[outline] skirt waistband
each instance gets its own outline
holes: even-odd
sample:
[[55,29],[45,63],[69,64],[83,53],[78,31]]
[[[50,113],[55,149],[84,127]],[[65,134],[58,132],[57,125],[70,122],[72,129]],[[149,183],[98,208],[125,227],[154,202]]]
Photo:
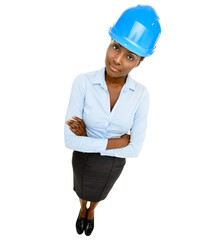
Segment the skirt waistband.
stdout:
[[91,155],[96,156],[100,156],[100,158],[112,158],[117,159],[120,160],[118,159],[123,160],[127,160],[124,158],[114,156],[102,155],[98,152],[87,152],[89,153],[85,152],[80,152],[75,150],[73,151],[77,154],[86,156]]

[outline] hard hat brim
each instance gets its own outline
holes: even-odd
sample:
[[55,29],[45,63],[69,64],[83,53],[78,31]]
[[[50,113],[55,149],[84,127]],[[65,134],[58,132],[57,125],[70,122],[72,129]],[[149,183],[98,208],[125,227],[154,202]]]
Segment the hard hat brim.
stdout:
[[114,26],[110,28],[108,34],[109,32],[110,37],[124,47],[130,51],[142,57],[147,57],[153,54],[154,50],[155,50],[156,46],[152,49],[145,49],[139,46],[134,42],[133,43],[130,39],[123,36],[124,37],[120,37],[118,36],[122,36],[119,32],[115,27],[115,25],[112,25]]

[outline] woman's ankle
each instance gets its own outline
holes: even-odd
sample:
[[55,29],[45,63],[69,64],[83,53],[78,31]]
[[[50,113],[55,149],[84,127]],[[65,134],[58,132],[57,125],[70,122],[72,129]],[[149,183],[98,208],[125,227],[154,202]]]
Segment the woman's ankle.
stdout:
[[87,219],[90,220],[94,218],[94,210],[88,209],[87,215]]

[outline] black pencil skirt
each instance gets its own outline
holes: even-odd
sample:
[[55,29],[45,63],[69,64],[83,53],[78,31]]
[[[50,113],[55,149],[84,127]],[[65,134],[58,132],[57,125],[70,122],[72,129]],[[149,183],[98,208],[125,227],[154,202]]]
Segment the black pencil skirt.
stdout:
[[107,156],[103,156],[98,153],[86,153],[75,151],[73,151],[72,161],[73,171],[73,181],[74,185],[73,188],[79,198],[89,201],[93,202],[97,202],[105,199],[112,188],[114,184],[120,175],[126,162],[126,158],[122,158]]

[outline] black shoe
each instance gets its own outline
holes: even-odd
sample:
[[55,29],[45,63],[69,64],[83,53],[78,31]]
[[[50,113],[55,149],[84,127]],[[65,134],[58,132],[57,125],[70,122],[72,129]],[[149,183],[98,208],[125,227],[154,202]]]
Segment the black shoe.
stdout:
[[90,220],[86,219],[85,236],[86,235],[87,236],[91,235],[92,232],[94,228],[94,218]]
[[84,218],[80,217],[80,213],[79,211],[79,215],[76,222],[76,229],[78,234],[82,234],[85,229],[86,225],[86,218]]

